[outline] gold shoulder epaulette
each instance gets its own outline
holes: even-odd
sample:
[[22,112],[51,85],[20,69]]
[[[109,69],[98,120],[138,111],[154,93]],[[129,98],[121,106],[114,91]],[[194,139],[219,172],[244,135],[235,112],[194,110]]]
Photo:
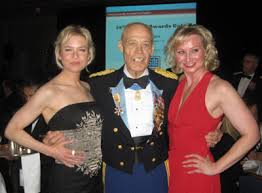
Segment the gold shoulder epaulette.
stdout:
[[111,73],[115,71],[115,69],[108,69],[94,73],[90,74],[89,77],[92,78],[93,77],[106,75]]
[[163,76],[168,78],[175,79],[176,79],[177,81],[178,77],[175,73],[167,71],[161,68],[158,67],[154,69],[155,72]]

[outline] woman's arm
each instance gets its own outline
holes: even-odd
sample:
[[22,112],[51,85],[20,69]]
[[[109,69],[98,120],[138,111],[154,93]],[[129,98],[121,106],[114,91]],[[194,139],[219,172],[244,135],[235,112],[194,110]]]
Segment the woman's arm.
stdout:
[[[220,158],[217,162],[211,162],[208,158],[204,158],[198,155],[194,154],[186,156],[189,159],[184,162],[184,167],[193,167],[197,168],[189,173],[203,173],[209,175],[214,175],[222,172],[231,166],[238,161],[258,142],[259,138],[259,133],[258,126],[255,120],[250,111],[239,96],[233,87],[228,83],[220,79],[216,79],[212,86],[210,85],[208,92],[212,94],[206,96],[206,101],[207,107],[211,107],[211,115],[214,116],[224,113],[232,124],[239,132],[241,136],[225,155]],[[212,104],[215,104],[213,109]]]
[[[70,142],[64,142],[57,144],[52,145],[54,146],[48,146],[39,141],[36,140],[26,132],[25,133],[24,128],[30,124],[41,114],[48,109],[51,109],[50,104],[55,97],[54,92],[48,86],[44,86],[38,90],[35,94],[22,108],[18,110],[9,122],[5,130],[5,136],[9,139],[21,145],[42,153],[48,156],[50,156],[58,160],[64,160],[63,163],[68,166],[67,162],[76,163],[79,163],[74,161],[76,156],[72,155],[71,150],[65,149],[64,145]],[[69,166],[73,166],[70,163]]]

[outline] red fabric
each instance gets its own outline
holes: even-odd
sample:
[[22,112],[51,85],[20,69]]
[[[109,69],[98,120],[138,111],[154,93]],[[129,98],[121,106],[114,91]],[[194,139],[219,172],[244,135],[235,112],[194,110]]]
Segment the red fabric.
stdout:
[[205,103],[205,95],[209,82],[213,75],[213,74],[207,72],[203,77],[198,84],[187,98],[182,106],[178,109],[182,94],[187,79],[182,80],[178,87],[169,107],[168,117],[169,129],[168,127],[170,147],[169,153],[170,175],[169,193],[220,193],[220,186],[219,175],[209,176],[202,174],[186,174],[190,169],[182,167],[182,163],[185,159],[185,155],[193,153],[197,153],[204,157],[209,156],[213,160],[212,156],[205,140],[205,135],[209,132],[215,130],[221,118],[212,118],[207,109]]

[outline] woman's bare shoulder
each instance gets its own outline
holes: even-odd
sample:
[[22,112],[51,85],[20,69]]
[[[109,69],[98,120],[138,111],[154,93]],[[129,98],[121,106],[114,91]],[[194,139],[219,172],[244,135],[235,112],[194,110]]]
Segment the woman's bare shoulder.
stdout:
[[57,97],[59,95],[60,91],[59,85],[58,85],[53,81],[52,80],[48,82],[39,88],[35,94],[35,97],[40,98],[47,100],[49,100],[55,97],[55,96]]
[[231,84],[227,81],[220,78],[219,76],[215,75],[214,75],[211,80],[210,83],[210,85],[209,86],[212,91],[216,92],[223,93],[234,90],[234,89]]

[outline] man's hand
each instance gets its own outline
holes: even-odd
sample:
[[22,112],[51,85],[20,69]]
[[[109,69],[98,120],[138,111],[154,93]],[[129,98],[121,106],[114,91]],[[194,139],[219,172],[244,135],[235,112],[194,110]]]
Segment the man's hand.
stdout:
[[82,164],[84,160],[84,156],[83,152],[77,152],[77,151],[66,148],[65,145],[72,143],[74,141],[71,141],[67,140],[62,132],[56,131],[49,131],[43,140],[43,143],[49,146],[53,149],[52,151],[53,153],[52,158],[53,156],[56,160],[56,161],[60,163],[60,162],[69,167],[74,167],[74,165],[78,165]]
[[48,131],[46,135],[45,135],[43,139],[43,143],[50,146],[60,142],[65,142],[66,140],[63,133],[58,131]]
[[220,128],[222,124],[222,122],[220,122],[217,127],[215,131],[212,131],[208,133],[205,137],[207,144],[210,147],[214,147],[221,139],[223,135],[223,133]]

